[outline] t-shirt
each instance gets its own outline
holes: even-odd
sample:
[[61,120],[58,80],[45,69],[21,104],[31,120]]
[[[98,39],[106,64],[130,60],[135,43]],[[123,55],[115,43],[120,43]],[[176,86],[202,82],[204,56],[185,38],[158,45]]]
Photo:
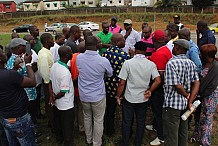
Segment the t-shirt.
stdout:
[[67,64],[64,63],[60,61],[59,61],[52,65],[50,79],[52,83],[53,92],[57,95],[60,92],[65,92],[65,95],[59,99],[56,99],[55,102],[55,106],[60,110],[66,110],[70,109],[74,107],[74,89],[73,82],[71,76],[71,74],[68,68]]
[[65,42],[65,46],[67,46],[71,47],[72,53],[77,53],[78,51],[78,47],[76,43],[76,41],[74,41],[70,38]]
[[[110,32],[109,31],[106,35],[105,33],[101,31],[102,32],[100,32],[95,36],[98,36],[101,40],[103,45],[104,44],[110,44],[111,42],[111,38],[113,34]],[[107,48],[102,47],[99,51],[100,56],[101,55],[105,52]]]
[[40,51],[42,47],[41,41],[37,38],[36,43],[33,48],[33,49],[38,55],[39,50]]
[[26,114],[27,112],[27,106],[28,98],[24,88],[21,87],[21,83],[22,83],[24,77],[15,71],[13,70],[0,69],[0,117],[7,118],[17,118],[22,116]]
[[159,76],[159,74],[158,72],[155,64],[147,59],[144,55],[138,54],[134,56],[134,58],[125,61],[120,72],[118,77],[121,79],[126,80],[127,84],[126,85],[125,95],[124,95],[126,100],[131,103],[142,103],[148,101],[144,99],[144,95],[145,91],[149,88],[150,80],[155,78]]

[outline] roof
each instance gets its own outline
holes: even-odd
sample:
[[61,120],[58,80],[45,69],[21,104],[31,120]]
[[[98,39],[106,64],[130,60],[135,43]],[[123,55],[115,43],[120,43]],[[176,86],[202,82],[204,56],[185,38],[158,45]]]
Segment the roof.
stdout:
[[62,1],[68,1],[66,0],[43,0],[43,2],[49,2]]
[[7,4],[16,3],[14,1],[0,1],[0,4]]

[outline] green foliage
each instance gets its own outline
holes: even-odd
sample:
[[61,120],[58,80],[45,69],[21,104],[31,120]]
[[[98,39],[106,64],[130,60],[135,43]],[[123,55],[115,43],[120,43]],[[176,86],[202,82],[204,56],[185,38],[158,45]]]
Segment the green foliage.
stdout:
[[155,4],[156,7],[175,7],[176,5],[176,7],[181,5],[181,3],[182,5],[181,0],[159,0],[161,1],[157,1]]
[[192,4],[196,7],[203,8],[205,8],[209,6],[213,5],[213,0],[192,0]]

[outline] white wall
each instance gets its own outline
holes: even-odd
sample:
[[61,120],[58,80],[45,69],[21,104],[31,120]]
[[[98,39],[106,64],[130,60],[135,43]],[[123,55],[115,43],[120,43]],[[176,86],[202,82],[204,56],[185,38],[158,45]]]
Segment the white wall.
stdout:
[[23,3],[24,12],[25,11],[40,11],[42,8],[42,3],[40,2],[38,3]]
[[[147,3],[146,0],[132,0],[132,6],[147,6],[147,4],[145,4],[145,2]],[[149,0],[149,1],[151,1]],[[149,2],[149,3],[151,3]]]
[[124,6],[124,0],[102,0],[102,2],[101,6]]
[[63,4],[65,2],[65,5],[67,5],[67,1],[57,1],[53,1],[51,2],[44,2],[44,10],[53,10],[64,9],[65,7],[64,8]]

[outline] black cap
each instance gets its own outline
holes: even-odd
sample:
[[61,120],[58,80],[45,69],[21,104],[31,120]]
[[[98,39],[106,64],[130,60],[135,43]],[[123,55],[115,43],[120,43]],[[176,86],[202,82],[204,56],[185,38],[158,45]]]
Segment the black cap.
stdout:
[[135,49],[142,51],[146,51],[147,49],[147,44],[145,42],[139,41],[140,42],[136,42],[135,46],[134,44]]
[[180,16],[178,15],[174,15],[173,18],[181,19],[180,18]]

